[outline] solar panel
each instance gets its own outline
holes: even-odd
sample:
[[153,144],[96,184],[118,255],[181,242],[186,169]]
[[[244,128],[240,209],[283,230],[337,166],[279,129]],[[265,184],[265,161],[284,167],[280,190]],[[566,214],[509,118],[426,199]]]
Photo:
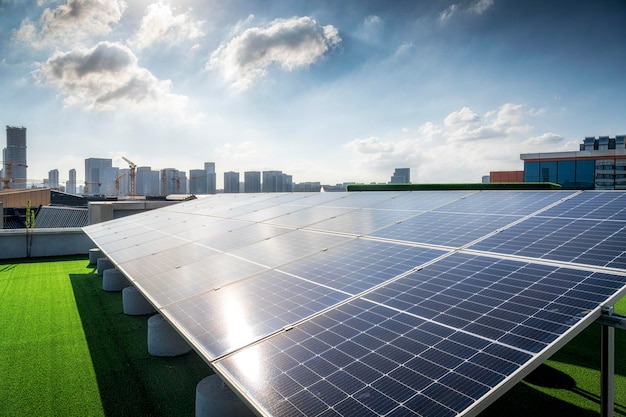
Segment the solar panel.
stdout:
[[257,414],[278,416],[385,415],[475,415],[598,317],[602,306],[626,295],[626,226],[625,193],[545,191],[457,192],[394,192],[216,195],[84,228],[89,236]]
[[522,216],[465,214],[461,216],[455,213],[427,212],[374,232],[372,236],[396,240],[457,247],[461,247],[522,218]]

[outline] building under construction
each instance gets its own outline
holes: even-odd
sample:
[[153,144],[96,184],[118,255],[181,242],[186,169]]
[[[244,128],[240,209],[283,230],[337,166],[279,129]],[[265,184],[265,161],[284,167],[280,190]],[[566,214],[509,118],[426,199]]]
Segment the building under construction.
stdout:
[[26,151],[27,147],[26,142],[26,128],[22,126],[20,127],[10,126],[6,125],[6,146],[3,150],[2,157],[2,173],[1,177],[2,181],[1,185],[2,189],[11,188],[26,188],[27,180],[27,162]]

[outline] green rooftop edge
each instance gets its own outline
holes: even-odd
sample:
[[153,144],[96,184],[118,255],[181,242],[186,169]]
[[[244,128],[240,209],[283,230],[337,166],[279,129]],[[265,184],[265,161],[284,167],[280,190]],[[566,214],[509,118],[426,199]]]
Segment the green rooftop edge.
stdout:
[[471,190],[559,190],[563,188],[558,184],[546,182],[511,182],[509,183],[461,183],[439,184],[351,184],[347,185],[347,192],[368,191],[448,191]]

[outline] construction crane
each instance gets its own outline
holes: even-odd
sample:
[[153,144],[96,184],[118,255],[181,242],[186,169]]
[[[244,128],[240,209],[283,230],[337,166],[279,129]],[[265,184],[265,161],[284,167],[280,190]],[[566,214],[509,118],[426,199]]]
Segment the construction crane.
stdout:
[[126,173],[122,173],[122,174],[118,176],[114,179],[115,183],[115,189],[116,195],[115,193],[116,199],[119,195],[120,183],[120,179],[126,176]]
[[130,196],[133,197],[135,196],[135,178],[137,165],[133,162],[126,158],[126,157],[122,156],[122,160],[123,159],[129,164],[130,174]]
[[[16,162],[4,161],[0,161],[0,163],[4,163],[5,169],[4,175],[2,179],[3,189],[9,189],[11,188],[11,184],[14,180],[12,176],[12,166],[16,166],[29,167],[25,164]],[[25,182],[25,179],[21,179],[24,180]]]
[[93,182],[85,181],[84,190],[84,195],[88,195],[89,193],[89,186],[90,184],[95,185],[101,186],[101,183],[97,182]]

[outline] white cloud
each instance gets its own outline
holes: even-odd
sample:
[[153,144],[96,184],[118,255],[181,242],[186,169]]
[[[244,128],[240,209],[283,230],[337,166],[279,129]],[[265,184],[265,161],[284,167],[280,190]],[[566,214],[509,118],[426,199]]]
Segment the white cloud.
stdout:
[[480,121],[480,116],[473,111],[467,107],[463,107],[460,111],[450,113],[444,120],[444,124],[447,126],[455,126],[455,125],[472,123]]
[[405,129],[401,132],[404,137],[408,132],[409,138],[381,140],[375,137],[352,140],[343,146],[351,152],[351,163],[355,169],[361,169],[383,178],[391,174],[394,167],[407,166],[412,168],[412,182],[457,182],[480,181],[481,176],[492,170],[517,170],[522,169],[518,154],[529,151],[527,145],[550,144],[558,143],[562,138],[554,133],[546,134],[533,138],[525,136],[534,129],[525,120],[533,111],[526,111],[522,105],[507,103],[497,109],[480,115],[468,107],[453,112],[444,118],[443,123],[427,122],[413,130],[412,134]]
[[266,28],[255,27],[248,29],[228,42],[221,45],[212,55],[210,61],[207,65],[207,69],[216,68],[220,70],[224,78],[236,88],[241,90],[251,87],[256,80],[265,77],[270,66],[276,65],[288,71],[308,66],[314,63],[332,47],[341,41],[336,28],[332,25],[320,26],[315,20],[308,17],[275,20]]
[[388,171],[390,176],[394,168],[400,166],[408,166],[411,164],[419,164],[422,158],[422,154],[419,141],[413,139],[409,139],[397,141],[382,141],[376,137],[371,137],[366,139],[357,139],[349,142],[344,145],[345,148],[352,152],[351,164],[355,170],[364,170],[372,172],[378,172],[385,176]]
[[370,15],[365,18],[363,22],[361,31],[364,38],[369,39],[374,39],[380,36],[383,26],[383,20],[378,16],[374,15]]
[[23,21],[20,27],[14,33],[12,37],[16,40],[30,43],[34,46],[40,46],[52,43],[58,43],[62,44],[73,43],[86,38],[105,35],[111,32],[112,26],[119,22],[126,7],[125,1],[121,0],[66,0],[65,4],[58,5],[55,9],[45,8],[37,24],[27,19]]
[[169,4],[162,2],[149,5],[147,14],[143,17],[141,25],[131,44],[142,50],[158,43],[177,44],[189,40],[197,39],[203,35],[201,27],[202,23],[194,20],[190,13],[175,14]]
[[439,18],[440,22],[444,22],[450,19],[456,12],[458,8],[457,4],[452,4],[442,12],[440,14]]
[[553,145],[557,143],[561,142],[565,139],[563,137],[557,134],[548,132],[543,134],[539,136],[532,137],[526,140],[525,144],[537,146],[544,145]]
[[458,4],[452,4],[439,14],[439,19],[440,23],[445,23],[458,13],[463,13],[477,15],[481,15],[493,6],[495,0],[476,0],[463,8]]
[[66,104],[85,104],[90,107],[98,109],[114,108],[119,105],[127,105],[134,108],[145,106],[168,106],[174,109],[179,109],[186,104],[186,97],[169,93],[171,86],[170,80],[160,81],[146,69],[139,66],[135,55],[124,45],[117,43],[101,42],[91,49],[75,48],[68,52],[57,52],[51,57],[36,71],[35,75],[39,80],[56,86],[65,98]]
[[494,4],[494,0],[477,0],[469,6],[468,11],[471,13],[478,14],[478,15],[482,14],[486,11]]

